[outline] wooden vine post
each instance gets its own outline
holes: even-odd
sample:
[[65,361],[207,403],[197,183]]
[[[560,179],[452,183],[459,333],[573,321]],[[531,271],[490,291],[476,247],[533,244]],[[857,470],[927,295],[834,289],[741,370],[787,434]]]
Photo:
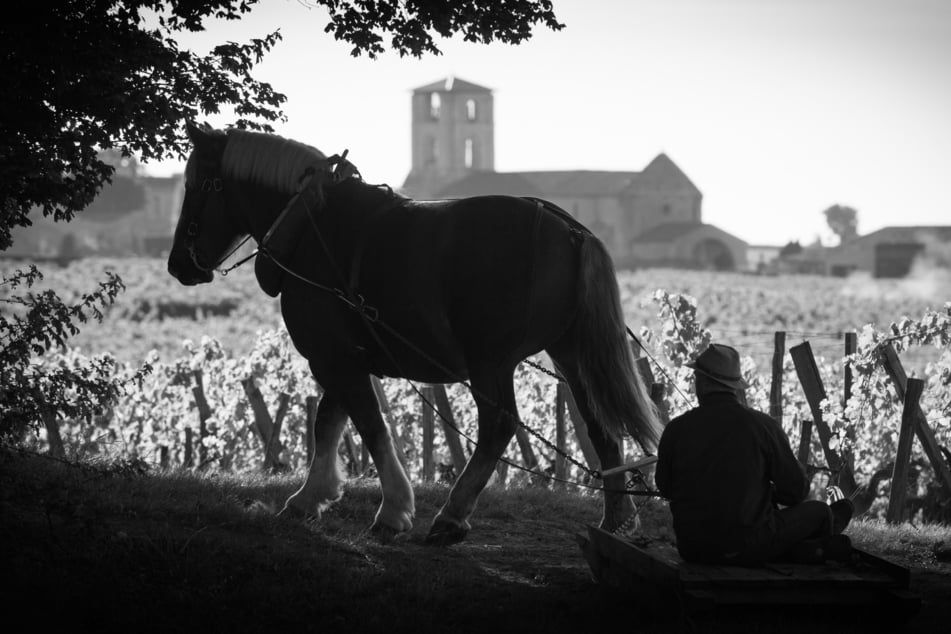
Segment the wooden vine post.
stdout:
[[808,472],[808,464],[810,456],[812,431],[814,422],[810,419],[803,419],[801,422],[801,429],[800,440],[797,455],[797,459]]
[[465,467],[467,460],[458,429],[452,411],[446,390],[445,385],[441,384],[433,384],[435,402],[445,440],[449,448],[454,470],[457,477]]
[[282,425],[288,409],[290,396],[282,391],[279,396],[278,407],[274,419],[272,430],[265,447],[265,459],[263,467],[266,470],[278,470],[281,466],[278,457],[280,449],[280,436]]
[[774,348],[771,371],[770,406],[769,414],[775,420],[781,423],[783,418],[783,405],[782,392],[783,370],[783,361],[785,354],[786,333],[782,331],[778,331],[774,333]]
[[408,461],[405,454],[397,427],[394,421],[385,391],[381,381],[377,376],[371,374],[371,383],[376,396],[380,410],[390,429],[397,455],[400,462],[404,469],[408,468]]
[[885,519],[889,523],[901,523],[907,496],[907,481],[911,451],[914,438],[915,416],[924,385],[923,380],[911,378],[907,380],[904,398],[899,439],[892,476],[889,500]]
[[305,439],[307,455],[307,462],[308,466],[312,463],[315,452],[315,428],[318,404],[320,400],[315,396],[308,396],[305,400],[306,415],[305,432]]
[[839,454],[829,446],[832,436],[831,430],[823,417],[820,405],[827,397],[809,342],[805,341],[801,344],[792,347],[789,352],[794,362],[799,380],[807,399],[824,454],[829,468],[832,473],[838,475],[834,479],[847,496],[852,494],[857,488],[851,468],[843,462]]
[[[264,468],[266,470],[277,468],[280,464],[279,455],[281,449],[279,438],[274,432],[275,424],[269,412],[262,395],[253,378],[249,376],[241,381],[242,386],[247,396],[251,406],[256,429],[262,442],[265,451]],[[286,396],[283,392],[281,398],[282,403]],[[282,408],[279,403],[278,414]]]
[[[539,462],[531,445],[530,438],[524,427],[519,423],[516,427],[516,440],[523,458],[525,468],[534,471],[538,466]],[[539,476],[532,475],[532,481],[538,483]]]
[[[555,417],[555,431],[557,452],[555,458],[555,477],[561,480],[565,479],[567,475],[567,463],[564,455],[567,450],[566,430],[567,386],[563,381],[558,381],[556,388]],[[563,482],[556,482],[554,486],[563,486]]]
[[[587,425],[581,415],[573,395],[566,385],[565,394],[565,401],[567,413],[570,418],[575,431],[575,435],[581,450],[589,469],[601,469],[600,460],[587,432]],[[590,483],[596,487],[601,485],[601,480],[596,480]]]
[[65,453],[64,444],[60,433],[59,426],[54,413],[49,411],[43,410],[42,415],[44,425],[47,431],[47,438],[49,446],[49,456],[56,458],[65,458]]
[[[951,472],[944,460],[939,446],[920,405],[916,402],[912,406],[913,429],[930,461],[934,471],[936,480],[944,487],[946,493],[951,495]],[[887,344],[881,351],[880,360],[886,373],[891,379],[899,399],[905,402],[909,381],[913,380],[908,378],[897,354],[892,344]]]
[[183,468],[191,468],[194,466],[193,451],[193,431],[191,427],[185,427],[184,431],[185,433],[185,441],[183,461]]
[[[854,444],[856,437],[855,427],[853,423],[849,421],[846,428],[846,436],[849,442],[848,448],[844,453],[843,458],[850,470],[854,473]],[[844,377],[843,398],[842,404],[845,408],[852,395],[853,385],[854,380],[851,361],[846,361],[844,365]],[[848,331],[845,335],[845,345],[844,354],[846,358],[856,353],[857,349],[857,333]]]
[[211,411],[204,392],[203,383],[203,375],[201,369],[196,369],[193,373],[195,385],[192,389],[193,396],[198,409],[199,421],[198,460],[198,468],[201,469],[205,467],[207,463],[207,448],[203,440],[208,436],[207,421],[211,416]]
[[423,446],[422,451],[422,478],[426,481],[430,481],[434,480],[435,468],[433,456],[434,446],[434,411],[432,406],[434,403],[434,388],[430,385],[426,385],[421,388],[422,401],[422,442]]

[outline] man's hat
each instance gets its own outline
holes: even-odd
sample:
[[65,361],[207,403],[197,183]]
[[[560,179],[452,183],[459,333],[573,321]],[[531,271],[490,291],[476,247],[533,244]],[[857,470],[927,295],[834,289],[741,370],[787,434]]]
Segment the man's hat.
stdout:
[[741,373],[739,354],[734,348],[720,344],[710,344],[706,350],[697,357],[695,361],[686,363],[685,365],[714,380],[735,389],[745,389],[750,386],[743,379]]

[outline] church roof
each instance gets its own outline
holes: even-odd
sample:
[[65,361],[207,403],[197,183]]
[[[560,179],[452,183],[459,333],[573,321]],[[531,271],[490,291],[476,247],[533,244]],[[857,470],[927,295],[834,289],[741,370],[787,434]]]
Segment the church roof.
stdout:
[[448,77],[426,85],[417,88],[412,91],[415,93],[448,92],[491,92],[491,89],[449,75]]
[[568,197],[593,196],[615,196],[628,187],[637,175],[638,172],[612,171],[571,170],[573,171],[554,171],[520,172],[521,176],[534,183],[538,189],[548,195]]
[[574,170],[562,171],[502,172],[482,171],[472,172],[466,176],[444,187],[441,191],[441,195],[465,196],[495,194],[572,197],[609,196],[616,196],[631,184],[632,180],[637,176],[637,172],[626,172]]
[[700,191],[685,174],[663,151],[651,161],[638,176],[638,185],[649,185],[661,188],[679,188],[685,185],[699,195]]
[[545,194],[521,174],[517,173],[502,173],[491,171],[474,171],[440,189],[439,196],[467,196],[490,195],[541,196]]
[[694,222],[675,222],[671,223],[665,223],[654,227],[636,237],[634,243],[662,243],[671,242],[700,228],[706,226],[702,223]]

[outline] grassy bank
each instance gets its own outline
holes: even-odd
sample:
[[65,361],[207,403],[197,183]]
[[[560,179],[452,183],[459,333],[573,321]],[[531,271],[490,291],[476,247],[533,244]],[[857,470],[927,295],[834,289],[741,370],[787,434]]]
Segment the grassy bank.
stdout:
[[[73,465],[30,454],[6,451],[0,454],[0,540],[6,584],[4,615],[25,617],[31,626],[7,631],[134,632],[270,632],[275,631],[394,632],[613,631],[620,621],[626,631],[668,631],[688,625],[696,631],[849,631],[860,622],[865,632],[875,629],[876,615],[746,613],[710,620],[687,621],[677,613],[655,614],[635,596],[616,597],[594,583],[573,535],[600,518],[600,499],[595,495],[541,488],[486,489],[475,515],[468,541],[448,549],[424,545],[428,524],[449,490],[442,483],[417,486],[417,525],[409,534],[386,546],[367,533],[380,497],[377,481],[370,479],[350,481],[344,498],[317,522],[290,522],[272,514],[300,482],[297,476],[241,476],[184,472],[143,472],[135,463]],[[913,586],[926,600],[922,611],[909,625],[909,631],[936,632],[951,619],[951,565],[934,559],[933,544],[951,537],[948,527],[891,527],[879,522],[859,522],[849,529],[855,540],[868,550],[887,555],[913,568]],[[667,516],[662,503],[642,504],[645,531],[663,533]]]

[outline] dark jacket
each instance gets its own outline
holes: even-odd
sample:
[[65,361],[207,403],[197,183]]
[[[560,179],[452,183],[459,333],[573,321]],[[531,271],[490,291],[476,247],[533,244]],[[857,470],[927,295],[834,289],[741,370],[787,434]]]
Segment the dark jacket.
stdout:
[[768,415],[743,406],[732,393],[712,393],[701,398],[699,406],[671,420],[663,432],[659,446],[655,482],[662,495],[669,500],[679,550],[685,559],[700,559],[725,555],[743,550],[750,536],[765,524],[775,509],[775,504],[790,506],[806,499],[809,483],[780,425]]

